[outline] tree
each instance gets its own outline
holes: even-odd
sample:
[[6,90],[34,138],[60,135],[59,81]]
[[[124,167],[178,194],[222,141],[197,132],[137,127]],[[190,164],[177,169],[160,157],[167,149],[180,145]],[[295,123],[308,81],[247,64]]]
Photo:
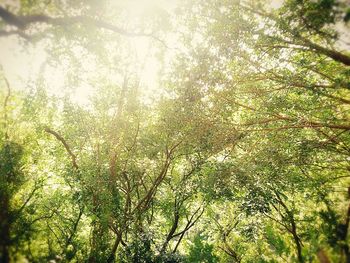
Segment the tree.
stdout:
[[[31,261],[96,262],[291,262],[348,262],[350,257],[348,241],[349,215],[349,68],[350,62],[343,31],[348,30],[349,11],[345,1],[323,0],[312,1],[286,0],[278,7],[270,6],[268,1],[185,0],[175,3],[176,8],[153,2],[140,8],[142,2],[100,1],[84,1],[22,1],[16,6],[10,3],[0,5],[0,37],[20,41],[24,47],[32,45],[45,49],[46,59],[39,75],[26,82],[26,89],[14,89],[6,79],[1,83],[0,98],[3,103],[1,110],[0,147],[0,247],[1,262]],[[62,85],[67,86],[60,94],[52,95],[49,86],[57,85],[47,77],[46,66],[62,72]],[[147,82],[144,71],[155,61],[160,64],[156,80]],[[90,86],[93,92],[85,104],[78,103],[74,92]],[[149,45],[148,54],[141,58],[138,49],[144,44]]]

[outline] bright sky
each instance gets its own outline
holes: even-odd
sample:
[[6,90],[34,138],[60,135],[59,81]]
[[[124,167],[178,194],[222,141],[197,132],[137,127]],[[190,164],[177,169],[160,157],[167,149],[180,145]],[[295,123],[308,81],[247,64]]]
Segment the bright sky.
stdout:
[[[17,37],[5,37],[0,39],[0,64],[2,65],[4,73],[13,89],[23,89],[28,88],[27,84],[35,81],[38,76],[43,77],[49,84],[49,93],[57,95],[64,95],[65,85],[66,68],[62,67],[56,67],[54,68],[46,63],[47,54],[44,50],[44,42],[36,45],[27,42],[24,47],[19,42]],[[140,73],[141,81],[145,87],[155,87],[157,83],[156,79],[158,64],[155,58],[149,54],[150,39],[144,37],[136,38],[130,39],[131,45],[134,49],[140,62],[144,62],[144,68]],[[73,98],[80,104],[86,104],[88,100],[88,96],[92,94],[93,89],[86,83],[76,88]],[[84,56],[80,56],[80,62],[85,65],[87,72],[96,72],[96,65],[91,61],[87,62]]]
[[[45,63],[47,56],[45,52],[45,41],[42,41],[35,45],[27,42],[24,45],[22,40],[15,36],[5,37],[0,38],[0,64],[3,68],[4,73],[13,89],[23,89],[28,88],[28,83],[35,83],[37,76],[41,77],[49,83],[48,90],[52,94],[63,96],[67,89],[65,82],[68,67],[63,65],[53,67]],[[125,37],[129,43],[133,53],[136,53],[139,63],[144,65],[139,73],[141,79],[141,83],[145,93],[154,94],[158,86],[157,75],[160,65],[150,50],[152,43],[151,38],[143,37],[129,38]],[[131,15],[130,19],[136,18],[145,11],[152,12],[152,8],[159,7],[163,8],[169,12],[175,7],[176,1],[162,0],[129,0],[124,2]],[[88,104],[88,97],[93,94],[93,89],[87,80],[76,87],[72,98],[79,104],[84,105]],[[77,56],[84,67],[85,73],[88,74],[101,71],[95,63],[82,55],[79,56],[79,51],[76,51]],[[271,0],[271,6],[277,8],[281,6],[284,0]],[[167,42],[171,47],[175,39],[167,39]],[[8,0],[7,2],[12,4],[16,1]]]
[[[63,96],[67,89],[65,81],[67,74],[67,66],[59,66],[52,67],[46,63],[47,57],[45,50],[45,42],[42,41],[35,45],[27,42],[23,46],[23,41],[15,36],[10,37],[4,37],[0,38],[0,64],[2,65],[5,75],[8,79],[12,89],[23,89],[28,88],[28,83],[35,83],[37,76],[42,77],[48,84],[48,91],[52,94]],[[132,52],[136,52],[139,62],[144,65],[140,73],[141,83],[146,93],[155,93],[157,88],[157,73],[160,66],[156,58],[149,52],[151,43],[150,39],[146,37],[137,37],[128,39]],[[152,14],[152,9],[161,8],[171,12],[176,5],[176,1],[164,0],[130,0],[126,1],[111,1],[112,7],[119,8],[121,3],[130,13],[130,20],[134,19],[145,13]],[[88,104],[88,97],[93,94],[93,89],[87,80],[76,87],[72,98],[78,103],[84,105]],[[86,74],[98,71],[101,71],[93,61],[87,59],[82,55],[79,56],[79,50],[76,54],[84,68]],[[4,0],[3,4],[9,4],[14,7],[18,6],[18,1],[8,0]],[[282,0],[272,0],[272,5],[276,7],[280,6]],[[167,43],[171,45],[175,40],[167,39]]]
[[[48,92],[62,97],[67,90],[65,86],[65,81],[67,73],[67,67],[63,66],[57,66],[53,67],[46,63],[47,57],[45,50],[45,41],[42,41],[35,45],[27,42],[23,46],[23,41],[14,35],[10,37],[4,37],[0,38],[0,63],[12,89],[23,89],[28,88],[28,83],[35,83],[37,76],[41,77],[49,83]],[[157,74],[159,66],[157,60],[150,51],[151,40],[147,37],[138,37],[132,38],[124,37],[129,44],[131,52],[137,56],[138,64],[144,64],[139,73],[140,81],[145,92],[152,93],[157,86]],[[161,7],[168,10],[173,8],[175,1],[157,0],[151,0],[147,1],[141,0],[131,0],[123,3],[128,3],[124,6],[130,13],[130,20],[138,17],[144,12],[152,12],[152,8]],[[88,103],[88,97],[93,94],[93,89],[89,83],[85,81],[74,89],[73,99],[80,104],[84,105]],[[84,66],[84,73],[88,74],[100,70],[94,62],[79,54],[79,51],[75,51],[80,63]],[[110,74],[112,81],[114,74]]]

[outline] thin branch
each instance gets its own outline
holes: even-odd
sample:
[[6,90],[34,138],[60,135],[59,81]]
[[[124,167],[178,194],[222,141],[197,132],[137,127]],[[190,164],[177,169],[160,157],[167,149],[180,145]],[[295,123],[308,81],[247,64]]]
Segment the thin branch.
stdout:
[[[195,224],[200,218],[203,214],[205,210],[203,206],[201,211],[200,212],[201,207],[198,207],[198,208],[192,215],[188,221],[185,227],[182,231],[178,233],[173,235],[173,238],[179,236],[180,234],[180,238],[179,238],[173,251],[173,253],[175,253],[186,232],[194,226]],[[195,218],[194,218],[197,214],[199,211],[199,215]]]
[[7,91],[7,93],[5,97],[3,106],[4,114],[4,120],[5,136],[5,140],[9,139],[8,138],[8,121],[7,108],[8,104],[11,94],[11,89],[8,81],[6,77],[3,77],[4,80],[6,85]]
[[104,21],[100,20],[87,16],[58,17],[52,17],[42,14],[38,14],[23,16],[16,15],[11,12],[0,6],[0,17],[3,21],[9,25],[15,26],[18,30],[5,31],[3,30],[0,31],[0,37],[10,35],[17,34],[26,39],[30,41],[30,36],[26,35],[23,31],[33,24],[37,23],[41,23],[50,25],[55,26],[71,26],[76,24],[80,24],[84,26],[88,26],[90,25],[129,37],[149,37],[159,42],[166,47],[168,47],[165,42],[156,36],[155,36],[153,32],[148,33],[144,32],[132,32]]
[[59,134],[51,129],[47,127],[46,126],[45,131],[50,134],[51,134],[58,140],[62,143],[71,159],[73,167],[77,170],[79,170],[79,166],[78,166],[76,161],[77,157],[76,156],[72,151],[70,147],[64,138]]
[[22,206],[15,212],[19,215],[24,209],[30,201],[34,195],[37,190],[42,186],[40,185],[38,186],[36,186],[34,187],[29,195],[22,205]]

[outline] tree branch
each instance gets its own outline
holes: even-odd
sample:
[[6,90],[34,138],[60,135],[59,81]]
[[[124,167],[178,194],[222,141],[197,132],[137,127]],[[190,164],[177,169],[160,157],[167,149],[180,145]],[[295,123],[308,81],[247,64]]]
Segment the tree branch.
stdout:
[[70,147],[64,138],[59,134],[51,129],[47,127],[46,126],[45,131],[50,134],[51,134],[58,140],[62,143],[71,159],[73,168],[76,168],[74,169],[79,170],[79,166],[77,164],[76,159],[77,159],[76,155],[72,152]]
[[12,13],[4,8],[0,6],[0,17],[3,21],[9,25],[15,26],[20,31],[1,31],[0,36],[6,36],[12,34],[16,34],[26,29],[31,25],[35,23],[42,23],[51,25],[56,26],[70,26],[74,24],[79,24],[86,25],[90,24],[96,27],[104,29],[126,36],[130,37],[145,36],[152,37],[152,33],[136,32],[130,32],[122,28],[94,18],[86,16],[60,17],[51,17],[43,14],[39,14],[23,16],[16,15]]

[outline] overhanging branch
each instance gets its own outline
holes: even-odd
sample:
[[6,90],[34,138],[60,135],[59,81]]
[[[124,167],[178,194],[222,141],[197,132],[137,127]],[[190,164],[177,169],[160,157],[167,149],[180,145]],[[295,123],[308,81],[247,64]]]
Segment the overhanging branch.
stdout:
[[91,17],[85,16],[61,17],[51,17],[43,14],[39,14],[22,16],[16,15],[11,12],[0,6],[0,17],[7,25],[15,26],[18,30],[5,31],[3,30],[0,31],[0,36],[7,36],[13,34],[18,34],[23,37],[24,36],[22,31],[26,29],[31,25],[35,23],[41,23],[56,26],[70,26],[76,24],[88,25],[92,25],[96,27],[108,30],[128,37],[147,36],[152,37],[152,33],[138,32],[131,32],[126,30],[122,28],[100,20],[95,19]]
[[62,143],[71,159],[73,167],[77,170],[79,170],[79,166],[78,166],[76,161],[77,157],[76,156],[72,151],[70,147],[64,138],[59,134],[51,129],[47,127],[45,128],[45,132],[46,132],[52,135],[59,141]]

